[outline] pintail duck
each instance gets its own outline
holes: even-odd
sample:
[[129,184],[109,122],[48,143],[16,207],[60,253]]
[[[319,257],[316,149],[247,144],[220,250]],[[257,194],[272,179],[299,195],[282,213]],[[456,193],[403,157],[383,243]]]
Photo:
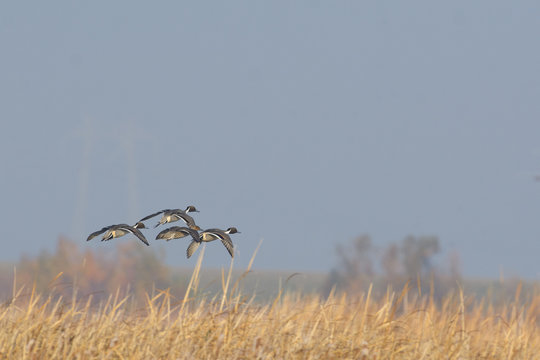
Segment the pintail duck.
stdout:
[[226,230],[216,229],[208,229],[201,232],[198,240],[193,240],[190,244],[187,249],[187,258],[190,258],[197,249],[202,242],[210,242],[219,239],[226,248],[230,255],[234,258],[234,249],[232,241],[229,234],[240,233],[235,227],[231,227]]
[[157,223],[154,227],[167,223],[177,221],[181,219],[188,225],[188,227],[194,230],[201,230],[199,226],[196,225],[194,219],[186,213],[193,212],[199,212],[194,206],[190,205],[185,210],[177,209],[165,209],[152,214],[143,218],[138,222],[142,222],[151,218],[159,214],[164,213],[158,224]]
[[166,229],[162,231],[156,236],[156,240],[163,239],[167,241],[174,239],[182,238],[187,236],[191,236],[194,241],[199,241],[199,235],[198,231],[188,227],[173,226],[173,227]]
[[102,241],[106,241],[110,240],[114,238],[120,237],[130,233],[134,235],[138,238],[145,244],[149,247],[149,244],[147,240],[138,228],[146,228],[142,222],[138,222],[133,226],[125,224],[112,225],[104,227],[102,229],[92,233],[88,236],[87,241],[89,241],[95,237],[105,232],[102,238]]

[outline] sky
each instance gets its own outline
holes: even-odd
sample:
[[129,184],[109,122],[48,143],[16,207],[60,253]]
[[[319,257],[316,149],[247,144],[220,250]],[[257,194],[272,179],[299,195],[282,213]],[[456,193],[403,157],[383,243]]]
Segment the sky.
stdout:
[[[202,228],[236,226],[242,233],[231,236],[236,248],[235,266],[246,266],[262,239],[254,264],[256,268],[325,272],[337,265],[336,246],[368,233],[379,248],[412,236],[437,235],[443,254],[459,252],[465,276],[498,277],[501,273],[535,279],[540,278],[540,183],[533,178],[540,173],[540,21],[540,3],[533,1],[484,1],[428,2],[337,1],[120,2],[1,3],[0,7],[0,230],[3,246],[0,261],[16,261],[22,255],[54,250],[59,235],[80,241],[81,248],[100,248],[113,244],[85,241],[88,234],[108,224],[132,223],[155,211],[194,205],[201,211],[193,217]],[[160,244],[170,265],[191,266],[195,259],[185,259],[186,239]],[[205,266],[228,266],[230,260],[222,244],[211,243],[206,247]],[[145,232],[152,240],[159,228]],[[114,241],[129,242],[137,239],[125,237]]]

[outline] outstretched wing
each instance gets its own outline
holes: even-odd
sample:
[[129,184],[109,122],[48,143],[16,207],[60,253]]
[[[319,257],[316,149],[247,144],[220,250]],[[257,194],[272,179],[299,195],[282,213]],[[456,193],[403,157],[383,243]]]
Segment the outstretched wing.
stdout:
[[133,227],[128,225],[124,225],[119,227],[118,228],[129,232],[137,237],[144,243],[148,246],[149,246],[149,244],[147,240],[144,236],[141,231],[136,228]]
[[147,216],[138,221],[138,222],[142,222],[151,218],[166,211],[170,211],[167,209],[163,210],[162,210]]
[[190,244],[187,249],[187,258],[189,259],[195,251],[196,251],[200,244],[200,242],[198,241],[193,240]]
[[234,251],[233,244],[229,236],[226,237],[220,237],[220,239],[223,245],[225,246],[231,257],[234,257]]
[[194,226],[196,225],[194,220],[191,216],[186,213],[182,211],[178,211],[170,215],[174,217],[178,220],[182,220],[189,226]]
[[187,228],[187,230],[193,239],[193,240],[198,241],[199,241],[199,232],[193,229],[189,228]]
[[95,237],[103,233],[113,227],[115,225],[110,225],[105,227],[100,230],[96,231],[92,233],[88,236],[87,241],[89,241]]

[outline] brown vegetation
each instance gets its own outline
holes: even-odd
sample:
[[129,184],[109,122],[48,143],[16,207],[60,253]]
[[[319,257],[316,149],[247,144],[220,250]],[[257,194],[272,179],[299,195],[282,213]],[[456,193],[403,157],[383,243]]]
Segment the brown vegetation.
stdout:
[[96,305],[90,297],[83,301],[76,296],[56,298],[39,294],[34,290],[14,289],[13,300],[0,308],[0,357],[38,359],[48,358],[93,359],[121,358],[140,359],[272,359],[276,358],[303,359],[533,359],[540,353],[540,334],[538,330],[540,296],[534,296],[521,305],[519,286],[512,303],[499,307],[469,299],[461,292],[446,296],[438,307],[431,296],[410,290],[408,282],[400,293],[388,292],[380,299],[373,299],[371,289],[356,296],[331,293],[325,298],[295,294],[279,294],[271,303],[254,304],[252,295],[241,292],[241,278],[233,283],[230,272],[221,277],[221,293],[209,299],[199,291],[199,273],[204,252],[203,248],[183,298],[173,297],[169,290],[158,290],[147,296],[144,305],[136,305],[129,296],[121,297],[119,293]]
[[[63,238],[59,238],[55,253],[43,251],[35,257],[23,256],[19,263],[14,266],[17,283],[28,288],[35,286],[38,293],[53,293],[67,297],[71,296],[75,286],[79,295],[87,296],[92,294],[95,299],[105,298],[119,289],[129,290],[138,299],[144,299],[146,293],[151,291],[155,287],[163,288],[171,285],[169,269],[163,262],[163,256],[153,250],[149,251],[138,244],[133,242],[116,244],[116,247],[110,246],[94,251],[88,248],[82,251],[76,242]],[[13,277],[7,282],[5,278],[0,284],[0,292],[4,298],[11,293],[11,284]],[[51,282],[59,274],[63,274],[57,281]]]

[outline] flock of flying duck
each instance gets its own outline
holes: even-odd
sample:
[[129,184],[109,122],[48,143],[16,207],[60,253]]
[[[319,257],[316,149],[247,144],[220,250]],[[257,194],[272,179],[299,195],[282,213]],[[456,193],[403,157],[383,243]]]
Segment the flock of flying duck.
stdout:
[[146,228],[143,222],[159,214],[163,214],[160,220],[154,227],[165,224],[181,220],[185,221],[186,226],[174,226],[162,231],[156,236],[156,240],[163,239],[167,241],[184,237],[191,236],[192,240],[187,249],[187,258],[190,258],[202,242],[210,242],[216,240],[220,240],[232,257],[234,256],[234,249],[232,241],[229,234],[239,233],[235,227],[231,227],[226,230],[213,228],[202,231],[200,227],[196,225],[194,219],[187,213],[199,211],[194,206],[190,205],[185,210],[177,209],[165,209],[149,215],[139,220],[136,224],[132,226],[125,224],[110,225],[92,233],[88,236],[87,241],[104,233],[101,241],[106,241],[123,236],[129,233],[133,234],[145,244],[149,247],[149,243],[145,237],[139,229]]

